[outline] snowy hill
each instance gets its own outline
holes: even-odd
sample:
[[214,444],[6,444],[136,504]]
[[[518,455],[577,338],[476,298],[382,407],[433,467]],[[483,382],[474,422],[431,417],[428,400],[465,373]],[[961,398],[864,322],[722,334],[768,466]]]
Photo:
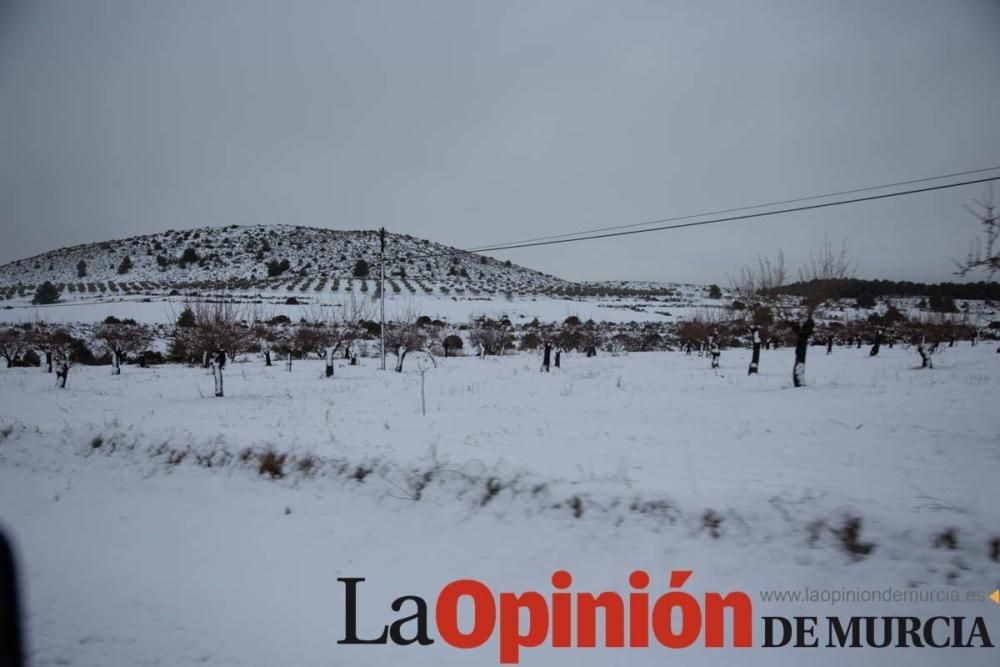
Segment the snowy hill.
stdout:
[[[371,278],[376,276],[380,241],[375,231],[348,231],[284,225],[234,226],[205,228],[160,233],[63,248],[0,266],[0,286],[37,285],[49,280],[55,284],[93,292],[89,285],[111,282],[130,285],[146,283],[143,288],[212,283],[254,285],[314,281],[318,288],[319,282],[354,278],[359,260],[368,265]],[[537,271],[407,235],[388,234],[386,279],[403,282],[427,283],[470,289],[485,287],[495,290],[524,292],[558,288],[571,283]]]

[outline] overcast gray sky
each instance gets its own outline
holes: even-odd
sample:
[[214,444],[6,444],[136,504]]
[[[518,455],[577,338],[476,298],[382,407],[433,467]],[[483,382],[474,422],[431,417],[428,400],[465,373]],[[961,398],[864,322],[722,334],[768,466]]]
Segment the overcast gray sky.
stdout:
[[[1000,3],[996,0],[652,2],[529,1],[327,2],[105,0],[0,2],[0,263],[71,244],[205,225],[288,223],[346,229],[378,227],[465,247],[807,195],[1000,164]],[[864,276],[933,281],[953,279],[951,259],[964,255],[978,224],[960,205],[982,191],[972,187],[761,221],[495,254],[568,279],[722,280],[738,266],[783,247],[789,265],[802,261],[824,236],[847,240]]]

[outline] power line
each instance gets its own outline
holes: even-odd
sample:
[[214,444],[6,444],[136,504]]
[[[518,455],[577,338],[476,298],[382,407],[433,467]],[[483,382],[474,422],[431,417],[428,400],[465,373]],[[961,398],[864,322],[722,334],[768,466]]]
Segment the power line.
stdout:
[[644,233],[744,220],[782,214],[811,210],[922,193],[1000,180],[1000,175],[987,178],[978,179],[902,191],[835,201],[741,215],[642,229],[581,236],[572,238],[483,248],[480,252],[528,247],[543,245],[550,245],[603,238],[633,235]]
[[[558,238],[478,247],[474,249],[459,250],[411,255],[407,259],[413,259],[462,254],[472,252],[485,252],[570,243],[581,241],[634,235],[653,232],[754,219],[763,217],[825,208],[910,195],[1000,180],[1000,175],[984,178],[874,195],[767,211],[668,225],[595,234],[575,235],[571,238]],[[936,180],[944,177],[936,177],[931,179],[919,179],[919,181]],[[735,210],[746,210],[760,207],[745,207]],[[876,187],[857,190],[879,189]],[[820,198],[824,196],[816,196],[807,199]],[[989,170],[975,170],[979,172]]]
[[583,234],[587,234],[652,225],[726,214],[766,207],[792,204],[801,202],[846,195],[945,179],[999,170],[1000,166],[957,172],[936,176],[852,189],[817,195],[775,201],[749,206],[744,206],[672,217],[635,223],[597,228],[568,233],[537,237],[466,249],[471,252],[477,252],[484,248],[497,249],[498,247],[530,242],[571,237]]

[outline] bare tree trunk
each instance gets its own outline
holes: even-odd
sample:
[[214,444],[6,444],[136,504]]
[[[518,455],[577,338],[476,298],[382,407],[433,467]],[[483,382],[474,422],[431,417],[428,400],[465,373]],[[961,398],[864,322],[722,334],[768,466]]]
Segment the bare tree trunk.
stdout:
[[225,363],[225,351],[220,351],[215,360],[212,361],[211,365],[215,382],[215,397],[224,397],[223,386],[223,370]]
[[921,368],[933,369],[933,364],[932,360],[933,348],[929,350],[926,346],[925,339],[922,339],[916,346],[917,351],[921,358]]
[[422,416],[426,416],[425,390],[425,379],[426,371],[421,370],[421,398]]
[[408,351],[405,347],[399,347],[397,350],[397,362],[394,370],[399,373],[402,372],[404,360],[406,355]]
[[761,348],[761,341],[759,333],[759,327],[753,326],[751,329],[752,357],[748,371],[748,375],[754,374],[758,374]]
[[805,385],[805,372],[806,358],[809,340],[813,332],[815,324],[810,315],[804,323],[793,323],[791,328],[796,335],[795,348],[795,360],[793,368],[793,383],[794,387],[801,387]]
[[832,353],[834,339],[832,335],[827,337],[827,341],[826,350],[826,354],[829,355]]
[[334,348],[329,346],[326,350],[325,359],[325,377],[330,377],[334,375]]
[[880,348],[883,338],[883,332],[881,328],[877,328],[875,333],[874,342],[869,354],[871,356],[877,356],[880,350]]
[[292,369],[292,352],[288,350],[286,361],[286,371],[291,373]]
[[554,366],[557,368],[561,368],[561,350],[556,350],[554,362]]
[[56,374],[57,376],[57,388],[65,388],[68,376],[69,367],[67,363],[60,364],[60,366]]
[[112,375],[120,375],[121,371],[120,366],[120,355],[119,350],[115,349],[111,351],[112,367]]
[[53,373],[53,360],[51,351],[47,350],[44,352],[45,356],[46,368],[45,373]]
[[542,369],[546,372],[550,372],[550,366],[552,346],[546,342],[543,349],[543,354]]

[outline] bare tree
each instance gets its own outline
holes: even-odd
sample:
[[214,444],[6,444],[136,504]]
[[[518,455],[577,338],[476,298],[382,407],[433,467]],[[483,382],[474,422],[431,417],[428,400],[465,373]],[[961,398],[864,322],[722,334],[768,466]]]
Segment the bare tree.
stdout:
[[333,303],[314,306],[305,312],[303,319],[317,328],[317,336],[321,341],[322,354],[325,361],[325,377],[334,376],[334,360],[339,350],[344,349],[349,357],[353,356],[349,349],[355,340],[364,334],[362,323],[372,316],[374,301],[362,298],[356,298],[352,291],[348,297]]
[[247,350],[253,343],[253,331],[242,319],[242,311],[239,305],[231,301],[191,302],[187,306],[193,315],[193,325],[188,327],[179,327],[175,335],[186,337],[186,347],[195,353],[200,354],[202,359],[211,359],[210,355],[222,351],[231,359]]
[[60,327],[47,331],[46,344],[52,355],[56,369],[57,387],[65,389],[70,368],[76,364],[76,357],[75,353],[78,341],[65,329]]
[[605,338],[604,333],[592,320],[589,320],[580,327],[579,336],[580,334],[579,343],[587,358],[592,358],[597,356],[597,352],[599,348],[603,347]]
[[269,324],[273,319],[273,307],[266,307],[261,304],[255,304],[247,310],[247,322],[251,332],[249,337],[256,341],[255,345],[265,359],[265,366],[272,367],[272,358],[271,353],[274,336]]
[[835,250],[832,243],[826,238],[818,253],[799,271],[799,281],[802,292],[798,305],[784,309],[783,316],[784,323],[795,335],[795,360],[793,368],[793,383],[795,387],[804,387],[806,356],[810,339],[815,329],[814,315],[819,308],[835,297],[843,283],[854,274],[857,265],[849,256],[845,241],[839,251]]
[[1000,269],[1000,222],[997,215],[997,207],[995,203],[993,186],[991,182],[988,189],[980,198],[973,201],[971,205],[965,205],[964,208],[976,218],[982,224],[982,237],[973,240],[970,244],[970,249],[966,259],[960,262],[956,261],[958,275],[964,275],[977,270],[984,270],[991,276]]
[[744,266],[738,275],[729,281],[736,300],[740,304],[749,328],[752,355],[748,370],[748,375],[758,373],[760,361],[761,346],[763,338],[761,331],[763,327],[770,325],[773,318],[773,308],[779,297],[777,291],[784,283],[786,278],[783,253],[779,251],[774,261],[758,255],[756,267]]
[[950,318],[946,314],[934,313],[921,316],[910,321],[907,328],[909,333],[910,342],[920,357],[921,361],[920,368],[933,369],[934,365],[933,358],[944,349],[943,342],[954,340],[960,327]]
[[478,318],[470,321],[469,336],[470,344],[481,349],[483,356],[490,355],[502,356],[509,347],[513,346],[514,339],[511,324],[509,320],[498,321],[487,318]]
[[281,357],[285,358],[285,369],[288,373],[292,371],[293,354],[296,352],[296,332],[291,326],[283,325],[272,327],[268,333],[268,347]]
[[385,333],[386,348],[394,353],[396,358],[395,372],[402,372],[405,357],[411,352],[418,351],[424,351],[433,361],[433,357],[428,349],[428,340],[425,330],[417,323],[418,319],[415,308],[412,303],[407,303],[399,309],[392,321],[387,321]]
[[227,358],[232,359],[249,349],[253,342],[254,336],[253,330],[241,318],[241,311],[238,305],[230,301],[188,303],[185,310],[191,312],[190,323],[184,326],[179,325],[174,329],[175,348],[201,355],[203,366],[211,368],[215,381],[215,396],[223,397],[223,372]]
[[265,366],[269,367],[272,366],[272,350],[276,338],[274,333],[268,325],[259,321],[253,326],[254,335],[258,342],[259,349],[264,358]]
[[36,319],[25,332],[29,346],[41,353],[40,365],[44,373],[53,373],[53,356],[49,344],[50,326],[43,319]]
[[28,348],[29,341],[24,328],[8,327],[0,331],[0,355],[5,359],[7,368],[10,368],[18,362],[21,356]]
[[108,317],[105,321],[94,333],[94,339],[111,357],[113,375],[120,375],[121,370],[120,366],[123,355],[134,354],[142,354],[148,349],[153,337],[149,329],[133,320],[119,320],[113,317]]

